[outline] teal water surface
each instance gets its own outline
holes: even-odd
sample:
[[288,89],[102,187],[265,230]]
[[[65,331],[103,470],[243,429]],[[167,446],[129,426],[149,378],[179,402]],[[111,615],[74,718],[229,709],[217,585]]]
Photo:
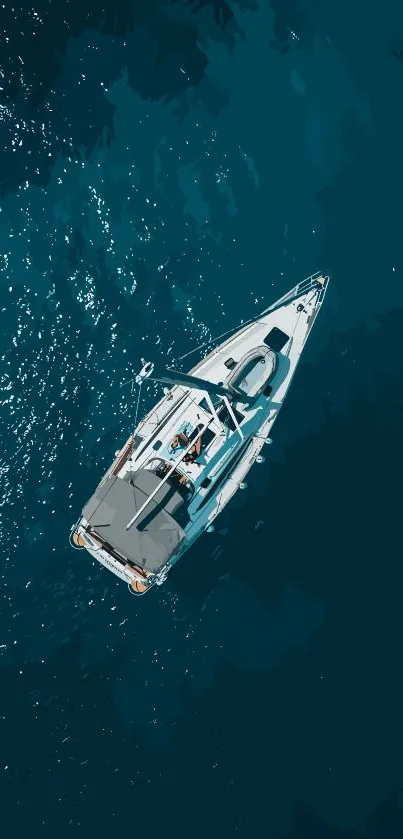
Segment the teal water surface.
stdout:
[[[403,9],[393,0],[372,4],[330,0],[71,0],[67,3],[22,1],[0,8],[0,123],[1,431],[0,796],[4,836],[109,836],[112,830],[174,837],[239,836],[254,839],[396,839],[403,836],[403,735],[401,505],[403,390],[402,184]],[[176,567],[166,584],[144,598],[134,599],[117,579],[68,546],[69,529],[134,424],[135,398],[126,382],[141,368],[141,359],[172,363],[191,348],[259,311],[316,269],[331,275],[331,287],[274,433],[270,457],[251,472],[248,488],[225,509],[215,533],[203,536]],[[149,382],[141,408],[149,409],[161,391]]]

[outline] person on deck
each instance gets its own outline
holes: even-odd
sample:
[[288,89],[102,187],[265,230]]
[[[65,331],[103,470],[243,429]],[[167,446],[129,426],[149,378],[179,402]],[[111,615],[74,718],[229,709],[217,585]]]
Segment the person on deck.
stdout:
[[175,451],[179,448],[184,447],[186,447],[190,441],[189,442],[189,438],[184,432],[180,432],[175,435],[175,436],[172,441],[171,445],[171,449]]
[[200,454],[202,441],[200,435],[196,441],[194,445],[184,457],[184,463],[193,463]]

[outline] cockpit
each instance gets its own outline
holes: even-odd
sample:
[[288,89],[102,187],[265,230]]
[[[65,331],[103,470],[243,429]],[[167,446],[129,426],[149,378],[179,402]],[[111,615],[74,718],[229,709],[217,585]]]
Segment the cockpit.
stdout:
[[[166,481],[167,485],[175,489],[186,502],[189,502],[193,495],[194,491],[194,487],[188,475],[178,468],[175,469]],[[153,473],[162,479],[165,478],[172,467],[173,463],[162,458],[154,458],[146,464],[145,468]]]

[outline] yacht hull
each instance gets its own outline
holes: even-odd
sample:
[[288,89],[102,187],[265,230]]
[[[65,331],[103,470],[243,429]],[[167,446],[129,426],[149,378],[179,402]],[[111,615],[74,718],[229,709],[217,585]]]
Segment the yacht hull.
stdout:
[[[97,534],[96,528],[83,514],[72,529],[70,540],[74,547],[85,548],[96,560],[126,583],[133,594],[140,594],[165,581],[168,572],[206,529],[210,529],[216,518],[241,486],[265,444],[270,441],[271,430],[286,396],[301,357],[306,341],[323,302],[329,279],[317,273],[301,283],[257,317],[246,323],[211,351],[186,374],[178,374],[177,382],[138,425],[99,484],[98,490],[112,477],[127,481],[131,476],[148,469],[157,473],[162,463],[169,474],[135,513],[125,530],[136,526],[143,533],[138,517],[147,514],[162,490],[164,482],[175,478],[190,491],[186,504],[186,525],[181,521],[184,536],[174,551],[155,570],[147,566],[147,556],[138,562],[121,554]],[[178,431],[186,439],[190,427],[204,441],[208,433],[208,441],[193,460],[172,448],[172,439]],[[211,395],[215,384],[218,399]],[[175,382],[175,371],[170,371],[171,380]]]

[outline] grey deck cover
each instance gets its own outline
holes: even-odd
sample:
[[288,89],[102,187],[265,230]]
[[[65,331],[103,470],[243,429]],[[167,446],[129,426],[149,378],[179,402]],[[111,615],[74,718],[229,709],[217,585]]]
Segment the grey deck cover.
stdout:
[[91,530],[126,558],[152,572],[156,572],[175,551],[185,536],[184,531],[171,515],[185,503],[180,494],[173,487],[165,482],[136,522],[126,531],[126,526],[151,493],[159,483],[161,479],[149,470],[142,469],[128,474],[123,479],[115,476],[109,476],[83,508],[82,515],[88,522]]

